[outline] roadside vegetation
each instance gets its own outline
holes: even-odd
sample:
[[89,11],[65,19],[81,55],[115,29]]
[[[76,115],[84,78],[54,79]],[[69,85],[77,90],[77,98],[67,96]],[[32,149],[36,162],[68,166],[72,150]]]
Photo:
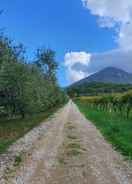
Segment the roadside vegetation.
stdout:
[[33,60],[29,61],[26,56],[26,52],[22,44],[16,45],[9,39],[2,34],[0,37],[0,152],[5,151],[9,145],[39,123],[54,111],[58,107],[66,102],[67,98],[64,92],[58,85],[56,77],[56,73],[58,66],[58,64],[55,59],[55,52],[50,49],[45,49],[41,48],[37,50]]
[[86,117],[87,118],[92,121],[101,132],[104,136],[113,146],[113,147],[119,151],[129,159],[132,159],[132,146],[131,142],[132,138],[132,112],[131,114],[132,108],[132,91],[122,94],[112,94],[101,96],[84,97],[80,97],[75,99],[75,102],[78,106],[80,110]]
[[7,150],[8,147],[19,138],[23,136],[24,136],[24,134],[31,130],[33,128],[37,126],[45,120],[57,110],[60,106],[57,106],[47,111],[35,114],[29,115],[28,115],[24,118],[9,119],[1,119],[0,122],[0,153],[2,153]]
[[108,94],[104,95],[83,97],[79,97],[79,99],[85,103],[87,103],[92,107],[96,107],[97,109],[107,111],[111,113],[113,112],[119,115],[123,116],[127,118],[131,117],[132,105],[132,91],[128,91],[130,92],[122,93]]

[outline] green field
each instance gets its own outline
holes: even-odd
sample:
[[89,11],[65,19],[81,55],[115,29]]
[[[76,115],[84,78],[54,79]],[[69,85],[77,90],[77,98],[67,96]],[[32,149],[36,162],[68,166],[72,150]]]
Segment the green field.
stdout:
[[29,115],[23,119],[22,118],[20,119],[4,120],[6,119],[0,120],[0,153],[2,153],[6,151],[9,146],[13,143],[19,138],[21,137],[26,133],[33,128],[37,126],[43,121],[55,112],[58,108],[59,107],[55,107],[55,108],[50,109],[46,112],[41,113],[32,115]]
[[106,110],[101,110],[94,106],[93,107],[89,105],[90,104],[84,102],[84,100],[75,100],[75,102],[79,108],[82,113],[84,114],[87,119],[91,120],[94,124],[100,131],[108,141],[108,142],[112,144],[114,148],[122,153],[128,159],[132,159],[132,118],[126,118],[120,114],[113,112],[109,112]]

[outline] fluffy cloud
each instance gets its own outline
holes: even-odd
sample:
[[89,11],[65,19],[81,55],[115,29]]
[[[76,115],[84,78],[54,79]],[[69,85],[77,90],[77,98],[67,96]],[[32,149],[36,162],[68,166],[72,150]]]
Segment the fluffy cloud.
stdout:
[[70,53],[66,53],[65,58],[65,63],[67,66],[71,65],[71,66],[75,63],[77,62],[85,65],[88,65],[88,61],[90,61],[90,59],[91,55],[89,53],[83,52],[68,52]]
[[[67,74],[69,75],[67,75],[70,81],[74,82],[83,78],[87,76],[87,72],[84,72],[82,69],[83,66],[88,67],[90,61],[91,55],[91,54],[84,52],[68,52],[70,53],[66,53],[65,56],[64,61],[65,59],[65,65],[67,68]],[[74,68],[76,64],[77,65],[79,66],[79,65],[81,66],[77,68],[79,69]]]
[[[82,0],[84,6],[90,10],[91,14],[95,15],[99,17],[99,23],[101,27],[118,27],[117,38],[118,43],[120,48],[127,49],[132,49],[132,0]],[[115,30],[117,30],[116,28]]]
[[82,0],[84,6],[90,10],[93,15],[96,15],[100,17],[107,17],[109,19],[113,19],[113,21],[125,23],[129,22],[131,19],[132,5],[132,1],[130,0]]
[[120,48],[124,49],[124,50],[128,49],[132,49],[132,22],[129,23],[121,26],[121,27],[118,37],[118,41]]

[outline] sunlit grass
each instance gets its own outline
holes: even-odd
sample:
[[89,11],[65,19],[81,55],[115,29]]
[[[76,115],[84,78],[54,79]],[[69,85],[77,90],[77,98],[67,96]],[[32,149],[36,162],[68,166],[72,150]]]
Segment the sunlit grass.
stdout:
[[75,101],[78,106],[80,110],[86,117],[88,119],[92,121],[104,136],[113,146],[115,149],[119,150],[122,154],[126,156],[130,159],[132,159],[132,119],[130,118],[128,119],[123,116],[120,115],[113,112],[111,112],[111,113],[107,111],[99,110],[95,107],[91,107],[86,103],[83,102],[85,101],[77,100]]

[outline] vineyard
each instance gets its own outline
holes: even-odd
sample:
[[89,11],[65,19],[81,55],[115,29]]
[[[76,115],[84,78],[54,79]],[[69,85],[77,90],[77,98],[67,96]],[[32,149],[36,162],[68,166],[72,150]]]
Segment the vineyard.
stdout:
[[132,91],[131,91],[124,93],[112,94],[100,96],[93,96],[83,97],[79,97],[78,99],[85,103],[86,103],[91,106],[97,107],[97,109],[106,110],[110,112],[113,112],[118,113],[126,117],[127,118],[129,118],[131,116],[132,104]]
[[103,135],[113,146],[116,149],[128,158],[132,160],[132,143],[131,145],[132,136],[132,91],[128,91],[130,92],[122,93],[105,95],[101,96],[97,96],[79,97],[74,99],[75,103],[76,103],[80,110],[85,116],[85,117],[93,123],[100,131]]

